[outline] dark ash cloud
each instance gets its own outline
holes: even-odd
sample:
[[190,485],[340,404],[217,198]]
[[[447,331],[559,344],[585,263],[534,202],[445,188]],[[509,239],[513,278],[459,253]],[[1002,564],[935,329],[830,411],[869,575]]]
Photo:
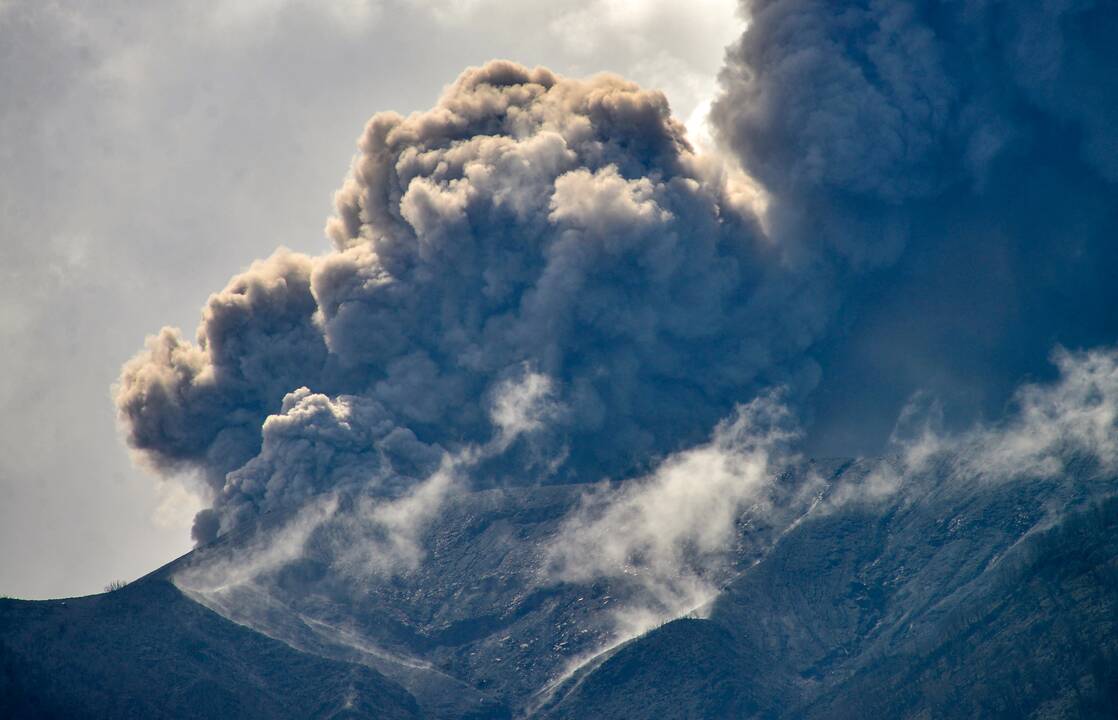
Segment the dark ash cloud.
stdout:
[[712,120],[716,133],[771,195],[767,222],[773,236],[805,265],[825,269],[830,330],[812,350],[822,368],[821,392],[813,404],[813,443],[821,452],[874,452],[910,393],[922,389],[942,397],[956,424],[1000,415],[1016,384],[1026,377],[1053,377],[1045,359],[1056,343],[1077,349],[1112,343],[1118,335],[1118,287],[1109,279],[1118,265],[1118,213],[1113,202],[1118,161],[1118,86],[1111,68],[1118,63],[1113,37],[1118,21],[1113,4],[1092,2],[1014,3],[996,1],[831,3],[812,0],[760,0],[743,3],[750,28],[730,50]]
[[[1044,360],[1055,343],[1074,349],[1112,342],[1118,332],[1114,192],[1118,177],[1112,37],[1118,16],[1104,4],[1056,1],[1037,8],[995,2],[843,4],[796,0],[745,3],[750,28],[729,53],[712,119],[715,134],[767,196],[764,210],[747,208],[716,161],[696,156],[662,95],[609,75],[582,81],[499,61],[465,72],[429,112],[377,115],[368,123],[327,231],[335,250],[317,258],[282,252],[244,272],[210,300],[194,344],[167,328],[123,370],[116,397],[131,443],[155,468],[199,471],[207,480],[214,506],[199,517],[195,536],[204,541],[253,514],[347,485],[395,497],[435,471],[442,458],[469,453],[472,483],[563,482],[642,473],[668,455],[701,441],[737,405],[781,384],[806,424],[809,450],[844,455],[878,451],[914,391],[943,399],[949,426],[999,414],[1023,376],[1052,374]],[[548,407],[503,441],[511,399],[536,382]]]
[[251,268],[209,300],[195,344],[166,328],[123,370],[116,397],[131,445],[158,469],[198,469],[209,481],[215,504],[195,527],[202,541],[240,517],[347,483],[385,486],[430,472],[434,458],[502,432],[497,416],[509,384],[527,372],[545,377],[554,388],[548,420],[484,464],[479,477],[558,482],[632,472],[701,437],[741,399],[767,385],[814,372],[798,355],[814,337],[809,318],[760,312],[783,293],[780,266],[755,217],[728,202],[708,165],[697,159],[662,96],[610,75],[580,82],[503,61],[465,72],[432,110],[405,117],[386,112],[370,120],[328,230],[336,251],[315,259],[283,251]]

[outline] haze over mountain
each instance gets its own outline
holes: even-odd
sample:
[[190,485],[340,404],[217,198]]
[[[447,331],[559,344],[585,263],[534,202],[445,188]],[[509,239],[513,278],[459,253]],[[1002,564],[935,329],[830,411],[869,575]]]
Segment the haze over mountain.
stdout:
[[[113,397],[137,461],[163,475],[195,477],[209,504],[193,521],[198,550],[119,591],[86,599],[1,605],[6,711],[18,715],[382,717],[1111,717],[1118,697],[1114,480],[1118,471],[1117,255],[1118,93],[1113,72],[1118,11],[1109,3],[756,1],[743,4],[749,28],[728,50],[709,124],[721,151],[698,152],[662,94],[609,74],[579,80],[501,60],[464,71],[429,111],[370,119],[326,230],[334,250],[316,257],[279,248],[209,297],[194,341],[166,326],[123,369]],[[106,679],[107,661],[129,669]]]

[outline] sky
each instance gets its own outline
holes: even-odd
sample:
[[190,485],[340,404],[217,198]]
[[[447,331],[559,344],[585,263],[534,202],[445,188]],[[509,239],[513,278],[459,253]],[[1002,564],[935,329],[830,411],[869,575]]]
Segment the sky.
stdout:
[[316,254],[329,247],[322,230],[364,124],[375,111],[407,112],[429,107],[463,69],[499,56],[578,77],[606,70],[666,92],[674,113],[699,135],[725,48],[743,27],[732,0],[681,3],[639,0],[510,1],[274,0],[146,3],[118,1],[99,3],[7,0],[0,4],[0,233],[0,404],[5,418],[0,436],[0,594],[30,599],[96,593],[112,580],[133,579],[188,551],[196,501],[175,482],[162,481],[134,465],[119,432],[109,388],[145,338],[167,323],[192,333],[204,302],[232,273],[279,246]]

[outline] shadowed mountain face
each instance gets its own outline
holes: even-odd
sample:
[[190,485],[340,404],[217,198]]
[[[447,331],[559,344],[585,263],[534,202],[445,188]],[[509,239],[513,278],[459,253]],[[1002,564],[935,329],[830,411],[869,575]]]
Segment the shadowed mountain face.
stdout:
[[[1028,538],[1003,556],[979,551],[969,559],[987,568],[978,574],[936,555],[953,553],[941,533],[909,535],[909,556],[881,552],[891,545],[882,532],[891,522],[862,517],[821,524],[840,531],[845,544],[807,564],[791,542],[723,594],[708,620],[677,620],[627,645],[579,681],[547,717],[674,718],[758,717],[785,718],[1110,718],[1118,704],[1118,532],[1118,503],[1112,500],[1069,517],[1061,525]],[[926,557],[926,564],[910,564],[916,555]],[[817,540],[806,532],[801,541]]]
[[[802,512],[742,510],[731,551],[702,577],[722,590],[700,609],[657,605],[641,568],[586,583],[554,577],[546,558],[589,488],[570,486],[462,493],[421,537],[422,561],[390,573],[354,568],[328,539],[338,529],[324,521],[297,538],[298,518],[264,517],[256,527],[229,535],[114,593],[69,601],[1,603],[4,717],[433,717],[659,718],[1034,717],[1110,717],[1118,695],[1118,500],[1106,500],[1112,478],[1089,464],[1068,463],[1065,476],[1000,483],[965,476],[946,459],[907,479],[884,498],[850,497],[881,469],[879,461],[807,464],[780,475],[783,485],[812,489]],[[653,629],[629,622],[641,610]],[[786,493],[785,506],[803,502],[802,494]]]
[[109,594],[74,599],[31,602],[7,600],[0,603],[0,716],[7,718],[301,718],[305,717],[414,719],[422,716],[412,695],[370,668],[308,655],[222,618],[186,598],[168,582],[152,576]]

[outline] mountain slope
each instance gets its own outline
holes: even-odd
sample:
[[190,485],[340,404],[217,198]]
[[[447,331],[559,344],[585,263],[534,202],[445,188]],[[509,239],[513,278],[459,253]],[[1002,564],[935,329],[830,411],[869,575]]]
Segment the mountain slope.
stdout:
[[109,594],[53,601],[0,600],[0,718],[24,718],[356,718],[413,719],[421,717],[414,697],[370,668],[308,655],[233,623],[184,597],[173,585],[158,579],[146,579]]
[[[1055,526],[1026,535],[1010,532],[1029,488],[1005,486],[967,497],[962,504],[985,522],[964,532],[958,517],[899,508],[892,514],[839,514],[803,523],[777,550],[725,591],[711,610],[710,620],[671,623],[629,644],[579,682],[546,716],[550,718],[863,718],[1048,718],[1113,717],[1118,703],[1118,498],[1079,509]],[[685,648],[708,647],[709,654],[698,661]],[[711,688],[728,702],[714,708]],[[672,688],[666,697],[655,689]]]
[[[413,692],[425,712],[448,718],[486,709],[522,714],[547,701],[551,687],[582,664],[640,631],[627,626],[630,616],[667,621],[692,609],[693,604],[666,609],[652,600],[642,573],[618,571],[579,582],[555,576],[548,568],[549,549],[563,538],[564,522],[579,512],[590,486],[558,485],[454,493],[418,539],[422,560],[390,571],[353,562],[349,555],[354,499],[341,498],[330,517],[308,533],[300,517],[272,518],[252,532],[204,547],[163,572],[192,598],[231,619],[305,651],[371,666]],[[715,588],[761,557],[784,526],[780,511],[743,509],[731,546],[705,579]],[[793,487],[809,474],[833,475],[845,462],[812,464],[781,476]],[[297,556],[274,558],[276,547],[298,546]],[[273,538],[261,552],[254,548],[256,535]]]
[[542,715],[553,720],[576,720],[587,717],[648,719],[733,718],[756,716],[759,708],[750,686],[741,679],[757,675],[756,659],[742,654],[730,633],[718,625],[706,620],[684,618],[669,623],[643,637],[620,648],[587,675],[572,682],[559,703],[543,710]]
[[1118,500],[1111,500],[1070,517],[1060,525],[1030,539],[993,573],[991,578],[959,600],[928,630],[899,648],[899,652],[876,663],[871,662],[807,708],[803,716],[813,718],[863,717],[867,714],[892,717],[919,717],[931,710],[931,717],[1048,718],[1111,718],[1118,708]]
[[354,566],[337,532],[357,516],[340,501],[330,521],[307,524],[301,515],[273,517],[225,536],[115,593],[65,601],[0,603],[1,715],[16,717],[144,717],[627,718],[829,718],[1110,717],[1118,697],[1118,500],[1110,497],[1113,478],[1070,463],[1064,476],[989,482],[957,472],[947,460],[881,495],[861,495],[878,461],[813,464],[779,476],[809,510],[787,513],[773,506],[743,508],[726,555],[706,577],[722,589],[708,605],[663,616],[652,632],[627,631],[624,622],[650,607],[647,580],[639,567],[577,583],[548,575],[547,548],[562,536],[565,521],[581,509],[586,487],[564,486],[459,492],[417,537],[422,557],[390,572]]

